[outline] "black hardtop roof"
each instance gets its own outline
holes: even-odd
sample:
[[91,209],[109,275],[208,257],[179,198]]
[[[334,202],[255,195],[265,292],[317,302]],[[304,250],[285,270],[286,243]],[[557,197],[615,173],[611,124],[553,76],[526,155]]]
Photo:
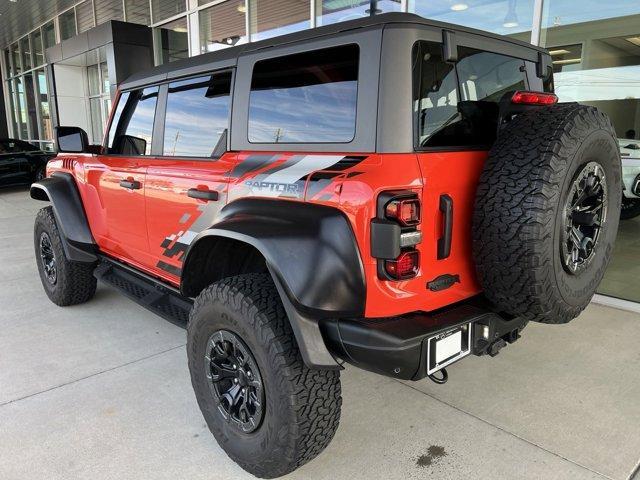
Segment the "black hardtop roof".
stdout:
[[512,38],[480,30],[425,18],[415,14],[394,12],[380,14],[314,28],[231,47],[168,63],[131,75],[120,85],[120,89],[127,89],[155,83],[172,78],[176,78],[216,69],[235,66],[239,56],[244,53],[300,42],[342,32],[364,28],[382,28],[390,24],[412,24],[429,26],[456,32],[465,32],[519,45],[536,51],[547,52],[544,48]]

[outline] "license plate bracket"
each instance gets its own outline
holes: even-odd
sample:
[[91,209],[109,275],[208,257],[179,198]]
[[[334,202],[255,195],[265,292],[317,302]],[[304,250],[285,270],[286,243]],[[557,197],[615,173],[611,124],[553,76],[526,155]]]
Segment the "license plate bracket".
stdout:
[[465,357],[470,353],[472,324],[469,322],[446,330],[428,338],[427,343],[427,375],[431,375],[441,369]]

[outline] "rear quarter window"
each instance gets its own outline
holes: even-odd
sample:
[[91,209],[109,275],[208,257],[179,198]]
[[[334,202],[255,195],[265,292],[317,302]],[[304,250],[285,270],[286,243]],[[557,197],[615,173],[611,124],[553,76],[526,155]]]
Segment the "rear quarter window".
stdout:
[[257,62],[253,70],[249,103],[248,130],[248,140],[252,143],[349,143],[355,137],[358,78],[359,48],[356,44],[336,47],[289,55]]

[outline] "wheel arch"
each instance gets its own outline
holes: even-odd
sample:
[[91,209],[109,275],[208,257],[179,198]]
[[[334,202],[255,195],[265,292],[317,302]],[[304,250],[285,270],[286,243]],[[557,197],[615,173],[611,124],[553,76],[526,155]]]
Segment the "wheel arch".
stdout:
[[[264,262],[264,268],[270,273],[289,318],[305,362],[310,366],[327,368],[336,366],[336,362],[326,348],[318,324],[320,318],[363,317],[366,292],[363,266],[351,226],[342,212],[334,208],[299,202],[262,199],[240,199],[226,206],[221,212],[221,220],[212,227],[199,233],[186,252],[181,281],[182,295],[194,297],[206,286],[204,281],[198,279],[202,274],[201,258],[208,257],[205,269],[215,268],[218,272],[246,273],[260,264],[248,261],[248,270],[229,268],[228,264],[243,255],[231,254],[224,248],[212,250],[218,245],[236,245],[248,254],[258,253]],[[207,281],[223,274],[205,275]]]
[[95,253],[96,244],[91,233],[74,177],[67,173],[57,172],[50,176],[32,184],[30,190],[30,197],[36,200],[50,202],[53,208],[54,216],[62,237],[65,255],[70,261],[89,263],[97,261]]

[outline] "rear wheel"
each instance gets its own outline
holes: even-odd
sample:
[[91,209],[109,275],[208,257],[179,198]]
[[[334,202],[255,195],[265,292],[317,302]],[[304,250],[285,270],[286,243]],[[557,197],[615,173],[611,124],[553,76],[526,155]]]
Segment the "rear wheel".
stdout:
[[60,306],[66,306],[84,303],[91,299],[95,294],[97,282],[93,274],[96,265],[69,261],[65,255],[61,237],[58,229],[52,207],[47,207],[40,210],[36,217],[34,228],[34,244],[37,264],[41,281],[47,295],[52,302]]
[[640,215],[640,199],[635,199],[623,197],[622,204],[621,214],[620,219],[625,220],[632,219]]
[[575,104],[559,104],[522,113],[504,127],[490,152],[478,187],[473,223],[474,255],[479,279],[487,297],[502,311],[531,320],[547,323],[565,323],[576,317],[590,301],[608,266],[617,232],[622,194],[620,157],[614,130],[607,116],[592,107]]
[[192,384],[201,410],[210,430],[229,457],[250,473],[263,478],[275,478],[289,473],[315,457],[329,444],[335,433],[340,419],[341,393],[338,370],[310,370],[303,362],[287,317],[269,274],[247,274],[224,279],[205,289],[196,299],[188,325],[188,355]]

